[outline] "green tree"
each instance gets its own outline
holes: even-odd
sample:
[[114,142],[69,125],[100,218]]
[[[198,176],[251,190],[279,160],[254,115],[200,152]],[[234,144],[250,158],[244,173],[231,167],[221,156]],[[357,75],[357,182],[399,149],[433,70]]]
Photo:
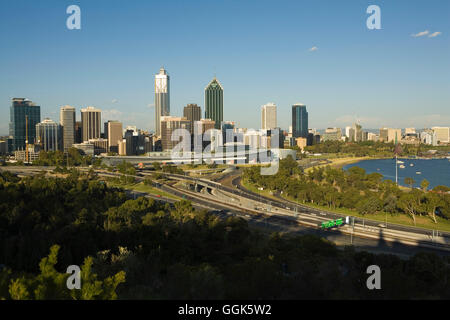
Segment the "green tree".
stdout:
[[404,182],[406,185],[410,186],[411,189],[413,189],[413,185],[415,184],[415,180],[413,178],[409,177],[405,177]]
[[152,164],[153,166],[155,171],[159,171],[161,170],[161,166],[159,162],[153,162]]
[[359,201],[356,207],[359,213],[364,215],[367,214],[373,214],[380,210],[382,205],[380,200],[378,197],[374,196],[370,196],[369,198],[365,198]]
[[424,179],[423,179],[420,185],[421,185],[422,190],[425,192],[426,192],[429,185],[430,184],[428,180]]
[[426,193],[424,197],[424,203],[425,210],[430,217],[432,218],[435,223],[437,223],[436,216],[436,210],[438,206],[442,204],[441,198],[437,195],[432,193]]
[[81,269],[81,290],[68,290],[66,281],[69,276],[67,273],[59,273],[55,268],[57,261],[58,252],[60,248],[57,244],[50,248],[50,252],[48,256],[42,259],[39,265],[40,272],[37,276],[29,275],[25,275],[15,279],[11,279],[9,287],[9,298],[16,300],[24,300],[31,299],[35,300],[52,299],[81,299],[85,300],[100,299],[117,299],[117,295],[116,290],[118,285],[125,282],[125,272],[121,271],[112,276],[103,280],[99,280],[97,274],[92,272],[92,266],[93,260],[90,256],[86,258]]
[[403,193],[398,202],[398,206],[413,219],[414,223],[415,226],[416,224],[416,216],[418,212],[420,209],[420,204],[418,201],[417,196],[411,193]]

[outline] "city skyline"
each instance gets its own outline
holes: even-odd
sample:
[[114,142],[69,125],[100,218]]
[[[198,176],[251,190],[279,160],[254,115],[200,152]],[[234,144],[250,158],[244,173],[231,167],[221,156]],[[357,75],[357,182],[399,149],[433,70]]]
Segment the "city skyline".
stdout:
[[[285,1],[280,5],[265,1],[244,3],[232,2],[226,6],[219,3],[208,3],[206,8],[222,12],[215,20],[208,16],[208,10],[198,10],[207,4],[199,1],[191,5],[137,1],[122,13],[102,2],[78,1],[83,17],[82,30],[69,31],[64,26],[66,4],[49,1],[43,4],[32,4],[29,12],[20,11],[23,0],[2,5],[1,15],[4,25],[16,20],[19,11],[23,22],[1,34],[1,38],[12,50],[0,52],[3,63],[0,79],[0,111],[6,113],[13,97],[26,97],[42,106],[42,117],[57,121],[60,105],[73,105],[77,110],[92,105],[103,110],[103,119],[118,119],[125,125],[135,125],[146,130],[155,130],[153,76],[162,64],[171,74],[171,115],[182,116],[185,104],[194,103],[204,106],[204,88],[215,73],[226,89],[223,120],[234,120],[239,127],[259,128],[259,107],[271,100],[278,106],[279,127],[289,127],[291,104],[302,100],[308,107],[311,128],[344,127],[358,120],[365,128],[446,126],[450,121],[449,106],[450,102],[449,77],[450,72],[448,35],[449,23],[445,14],[450,8],[450,3],[443,1],[433,1],[425,3],[400,1],[380,4],[383,19],[381,30],[369,30],[365,27],[367,0],[341,4],[325,1],[315,4]],[[163,18],[152,15],[150,20],[140,19],[130,20],[129,16],[142,17],[145,12],[164,11],[168,6],[172,14],[164,36],[153,30],[151,45],[144,34],[159,24]],[[204,31],[203,24],[184,24],[195,16],[216,27]],[[5,116],[0,123],[0,134],[8,134],[8,120]],[[259,21],[272,17],[279,23],[269,27]],[[211,39],[220,39],[220,43],[207,47]],[[234,22],[233,28],[226,28],[230,16]],[[163,49],[156,51],[148,50],[156,44]],[[130,46],[136,50],[124,52],[121,48]],[[113,26],[109,25],[110,17],[118,20]],[[403,13],[405,5],[409,8],[407,16]],[[240,15],[235,12],[237,5],[241,10]],[[248,15],[255,9],[258,15]]]

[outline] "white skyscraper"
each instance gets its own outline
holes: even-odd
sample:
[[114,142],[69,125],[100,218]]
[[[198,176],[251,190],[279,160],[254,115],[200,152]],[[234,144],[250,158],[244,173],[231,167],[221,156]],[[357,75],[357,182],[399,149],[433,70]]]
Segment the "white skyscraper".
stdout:
[[170,80],[169,76],[164,68],[161,68],[159,74],[155,74],[155,128],[157,136],[161,136],[161,116],[170,116]]
[[350,138],[350,130],[353,128],[350,126],[346,126],[345,129],[345,136],[349,138]]
[[65,153],[75,142],[75,123],[76,121],[75,108],[71,106],[63,106],[60,110],[60,124],[62,127],[63,149]]
[[276,105],[273,103],[269,103],[261,107],[262,111],[262,121],[261,128],[264,129],[273,129],[277,127],[277,122]]

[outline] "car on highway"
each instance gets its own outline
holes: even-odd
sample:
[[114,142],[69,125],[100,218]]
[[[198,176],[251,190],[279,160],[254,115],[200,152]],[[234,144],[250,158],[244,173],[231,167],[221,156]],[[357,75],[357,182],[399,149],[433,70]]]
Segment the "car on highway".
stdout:
[[378,224],[378,227],[381,228],[386,228],[386,225],[384,224]]

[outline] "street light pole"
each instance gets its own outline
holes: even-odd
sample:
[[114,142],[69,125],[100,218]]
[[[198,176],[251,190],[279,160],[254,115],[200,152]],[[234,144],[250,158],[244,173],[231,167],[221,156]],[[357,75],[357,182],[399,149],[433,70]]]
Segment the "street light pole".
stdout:
[[397,159],[398,157],[396,153],[395,165],[396,171],[396,185],[398,185],[398,161]]

